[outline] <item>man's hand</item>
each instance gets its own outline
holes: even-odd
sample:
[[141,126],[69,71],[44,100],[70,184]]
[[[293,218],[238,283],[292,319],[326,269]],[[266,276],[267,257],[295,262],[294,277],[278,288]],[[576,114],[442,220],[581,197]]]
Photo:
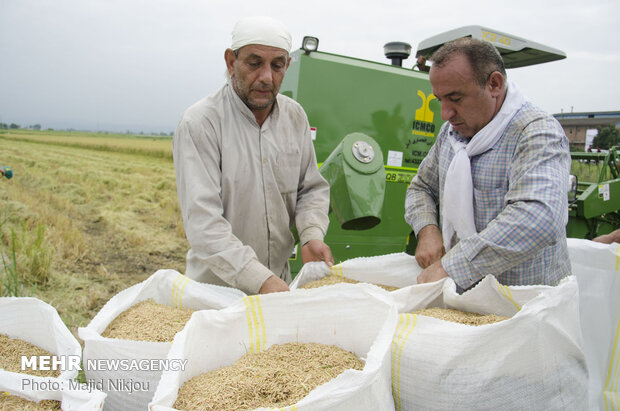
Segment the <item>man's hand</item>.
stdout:
[[620,243],[620,229],[618,229],[608,234],[599,236],[593,239],[592,241],[608,244],[614,243]]
[[276,292],[281,292],[290,290],[288,286],[285,281],[274,275],[272,275],[263,283],[259,291],[259,294],[264,294]]
[[422,268],[426,268],[440,259],[445,254],[445,250],[443,244],[443,239],[441,233],[436,225],[427,225],[418,233],[417,244],[415,255],[416,261]]
[[417,279],[418,284],[434,282],[448,276],[447,272],[444,269],[441,263],[441,260],[438,260],[423,270],[419,275]]
[[328,266],[332,266],[334,262],[330,247],[321,240],[311,240],[304,244],[301,248],[302,263],[304,264],[308,262],[315,261],[324,261]]

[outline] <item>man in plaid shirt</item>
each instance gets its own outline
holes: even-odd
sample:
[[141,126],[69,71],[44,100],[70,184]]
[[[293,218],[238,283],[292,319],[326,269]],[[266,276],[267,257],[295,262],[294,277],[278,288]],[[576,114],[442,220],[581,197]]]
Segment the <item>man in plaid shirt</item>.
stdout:
[[508,83],[502,58],[493,45],[476,39],[466,38],[445,44],[431,58],[430,80],[434,94],[441,103],[441,116],[446,122],[441,129],[435,143],[422,163],[407,192],[405,218],[417,236],[416,260],[424,269],[418,278],[418,283],[436,281],[449,275],[462,291],[470,288],[487,275],[492,274],[504,285],[556,284],[570,272],[565,229],[568,218],[567,189],[571,162],[568,141],[561,126],[554,118],[532,104],[513,83]]

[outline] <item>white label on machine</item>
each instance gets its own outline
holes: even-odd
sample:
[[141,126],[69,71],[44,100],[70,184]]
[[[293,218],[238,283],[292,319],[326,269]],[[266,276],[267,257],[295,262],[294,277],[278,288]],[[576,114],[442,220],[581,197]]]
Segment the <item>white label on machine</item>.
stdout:
[[389,150],[388,153],[387,166],[400,167],[402,167],[403,152],[397,151],[393,151]]
[[608,201],[610,199],[609,184],[605,184],[603,185],[599,185],[598,189],[599,193],[599,198],[601,198],[602,197],[604,201]]
[[310,127],[311,137],[313,141],[317,139],[316,138],[317,131],[316,127]]

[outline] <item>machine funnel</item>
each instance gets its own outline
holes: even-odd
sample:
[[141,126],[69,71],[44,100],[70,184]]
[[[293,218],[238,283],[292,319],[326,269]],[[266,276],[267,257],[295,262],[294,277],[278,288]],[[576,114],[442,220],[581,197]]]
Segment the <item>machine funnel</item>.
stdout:
[[381,213],[385,192],[386,176],[383,161],[383,156],[379,145],[374,139],[362,133],[357,132],[345,136],[320,167],[320,172],[330,185],[330,210],[337,218],[342,228],[346,230],[363,230],[372,228],[381,222]]

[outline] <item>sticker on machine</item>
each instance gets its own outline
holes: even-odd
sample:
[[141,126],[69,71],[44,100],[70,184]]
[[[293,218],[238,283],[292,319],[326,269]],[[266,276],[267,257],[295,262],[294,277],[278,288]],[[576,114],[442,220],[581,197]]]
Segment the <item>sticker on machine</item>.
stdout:
[[402,167],[403,152],[390,150],[389,152],[388,150],[387,166],[400,167]]
[[313,141],[316,140],[317,128],[315,127],[310,127],[310,129],[311,137]]
[[610,199],[610,195],[609,184],[607,183],[608,184],[599,185],[598,188],[598,197],[603,199],[603,201],[607,201]]

